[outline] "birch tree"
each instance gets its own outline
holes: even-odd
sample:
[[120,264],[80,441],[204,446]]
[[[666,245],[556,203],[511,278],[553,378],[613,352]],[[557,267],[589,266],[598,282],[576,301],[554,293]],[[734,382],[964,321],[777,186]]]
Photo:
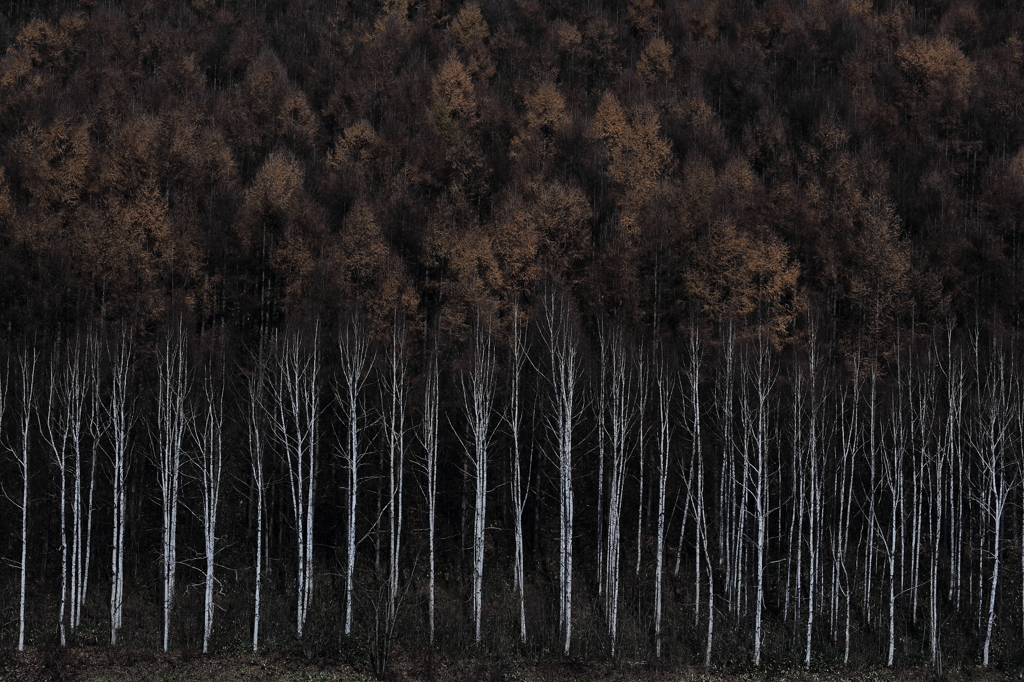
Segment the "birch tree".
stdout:
[[654,384],[656,396],[657,422],[658,486],[655,585],[655,656],[661,658],[662,640],[662,612],[666,498],[668,474],[669,473],[672,432],[671,406],[676,386],[675,375],[670,372],[663,348],[659,347],[655,355]]
[[558,467],[559,513],[559,627],[564,655],[568,655],[571,646],[572,626],[573,532],[574,520],[573,461],[573,433],[579,409],[578,385],[580,373],[580,356],[578,334],[573,322],[569,295],[551,285],[544,293],[541,326],[548,353],[552,403],[548,423],[554,440],[555,460]]
[[214,582],[217,516],[221,489],[221,474],[223,466],[224,380],[221,363],[213,359],[206,369],[195,426],[198,455],[197,462],[200,470],[201,496],[201,520],[203,529],[205,566],[204,583],[203,654],[208,653],[214,618]]
[[630,351],[627,347],[624,330],[617,324],[612,329],[608,343],[609,374],[608,381],[610,440],[611,458],[607,534],[607,568],[605,592],[606,598],[606,613],[612,657],[616,655],[618,607],[620,584],[621,534],[621,520],[628,456],[628,436],[632,425],[636,418],[636,379]]
[[110,394],[107,409],[107,415],[111,446],[113,497],[110,622],[112,646],[117,644],[117,636],[122,626],[124,594],[124,568],[126,552],[125,541],[128,511],[127,480],[131,462],[130,432],[136,417],[134,399],[129,395],[133,364],[133,343],[132,334],[127,324],[122,324],[119,334],[109,349],[111,372]]
[[161,555],[163,632],[162,643],[164,652],[168,651],[170,635],[170,622],[174,599],[177,561],[177,536],[181,465],[183,457],[183,440],[191,424],[191,411],[188,400],[192,378],[188,365],[187,337],[183,324],[180,320],[175,329],[168,332],[158,359],[158,389],[157,412],[158,437],[157,450],[157,467],[162,513]]
[[273,378],[269,392],[274,411],[274,432],[285,464],[293,513],[297,550],[296,583],[296,634],[302,638],[313,587],[313,538],[315,483],[317,468],[318,431],[321,382],[319,343],[319,323],[314,323],[312,338],[307,338],[299,331],[290,332],[278,343],[273,361]]
[[[769,400],[776,378],[776,370],[771,361],[770,348],[762,330],[744,368],[744,385],[747,396],[743,403],[742,419],[746,432],[750,435],[753,447],[753,456],[749,486],[752,499],[754,520],[756,531],[754,547],[755,558],[754,645],[754,665],[759,667],[761,656],[762,622],[762,609],[764,598],[764,578],[769,502],[768,496],[769,466],[768,456],[771,445],[770,421],[772,417]],[[814,399],[812,379],[812,400]]]
[[254,358],[254,369],[246,376],[246,420],[248,444],[256,505],[256,538],[254,606],[252,643],[253,653],[257,653],[259,648],[260,622],[262,603],[263,569],[263,557],[265,538],[265,494],[264,453],[266,445],[266,396],[267,366],[266,349],[263,339],[265,334],[261,333],[259,345]]
[[29,506],[28,502],[31,444],[31,426],[36,408],[36,390],[35,386],[38,351],[27,342],[18,355],[18,364],[20,372],[20,410],[17,423],[19,439],[14,455],[21,477],[21,501],[18,507],[21,513],[21,552],[19,566],[19,586],[18,651],[24,651],[26,626],[25,619],[27,562],[28,524]]
[[[523,536],[523,515],[529,488],[530,471],[524,477],[522,467],[521,438],[522,417],[521,400],[521,390],[522,378],[527,359],[526,345],[518,315],[518,306],[513,309],[512,324],[511,352],[509,372],[510,383],[509,390],[509,403],[507,420],[510,431],[512,451],[511,491],[513,510],[514,540],[515,545],[513,570],[515,587],[517,591],[520,640],[521,644],[526,644],[525,587],[525,552]],[[436,362],[431,371],[436,372]],[[434,405],[436,421],[436,396]],[[599,566],[601,561],[599,544]]]
[[367,379],[370,362],[369,343],[361,319],[356,313],[341,324],[338,342],[340,358],[341,380],[334,385],[335,396],[346,421],[346,439],[343,451],[344,460],[348,468],[348,487],[346,499],[346,534],[347,554],[345,580],[345,622],[344,629],[346,636],[351,634],[354,576],[356,552],[356,508],[359,478],[358,469],[361,458],[360,444],[361,428],[364,417],[361,410],[362,392]]
[[406,326],[401,314],[395,311],[388,342],[386,374],[383,381],[384,399],[384,431],[388,460],[388,493],[389,549],[388,586],[386,605],[386,617],[389,627],[394,625],[399,601],[400,557],[402,526],[405,438],[406,344]]
[[429,569],[428,606],[429,641],[432,648],[435,641],[435,535],[436,515],[439,406],[439,378],[437,341],[435,334],[432,346],[428,352],[425,382],[424,409],[422,428],[422,443],[424,447],[425,455],[423,464],[426,476],[426,496],[428,516],[428,559]]
[[473,561],[472,599],[476,644],[481,642],[482,600],[482,588],[484,561],[488,467],[488,452],[490,436],[490,421],[494,395],[494,357],[493,338],[489,322],[481,321],[479,315],[474,326],[468,375],[462,378],[461,387],[469,434],[467,446],[469,464],[474,482]]
[[974,446],[981,465],[981,489],[977,492],[981,509],[988,523],[992,562],[987,601],[987,615],[984,622],[984,640],[982,654],[982,665],[988,667],[996,610],[996,599],[1001,560],[1002,522],[1010,493],[1016,482],[1007,468],[1006,453],[1012,420],[1012,404],[1010,372],[1003,348],[998,340],[993,340],[986,366],[982,369],[978,341],[975,339],[975,364],[979,379],[977,421]]

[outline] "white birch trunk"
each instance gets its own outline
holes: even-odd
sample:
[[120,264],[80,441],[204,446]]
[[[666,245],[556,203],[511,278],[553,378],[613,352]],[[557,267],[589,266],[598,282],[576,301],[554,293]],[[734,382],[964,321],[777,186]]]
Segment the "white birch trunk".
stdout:
[[27,346],[19,353],[18,360],[21,378],[21,411],[19,415],[19,447],[15,455],[21,477],[22,489],[21,502],[19,506],[21,514],[21,551],[19,567],[19,583],[18,650],[23,652],[25,644],[26,625],[25,620],[28,528],[28,495],[30,463],[30,429],[35,409],[35,377],[38,358],[38,351]]
[[559,476],[559,623],[564,655],[569,655],[572,633],[573,524],[574,514],[572,445],[573,431],[578,409],[576,393],[580,370],[580,361],[577,335],[572,321],[568,295],[551,287],[545,292],[542,325],[549,353],[552,390],[552,414],[549,421],[554,437]]
[[263,339],[266,335],[261,332],[261,339],[256,356],[253,370],[247,377],[246,385],[247,393],[247,430],[250,461],[256,498],[256,539],[254,607],[252,641],[253,654],[259,651],[260,622],[262,605],[264,530],[265,479],[264,475],[265,419],[267,408],[265,400],[265,387],[267,367]]
[[158,363],[158,383],[157,417],[158,427],[157,460],[158,481],[161,495],[162,527],[162,552],[161,561],[162,579],[163,651],[168,651],[175,589],[178,510],[181,465],[183,453],[183,438],[191,423],[190,412],[187,406],[187,398],[190,391],[191,378],[188,366],[187,337],[183,324],[180,320],[176,329],[168,332]]
[[297,549],[296,587],[296,631],[299,638],[303,635],[313,583],[313,541],[314,501],[318,440],[318,420],[320,412],[320,383],[319,326],[317,322],[314,327],[310,348],[304,348],[302,335],[296,331],[289,334],[277,348],[271,392],[275,413],[275,435],[284,456],[294,517]]
[[667,366],[667,362],[662,349],[655,359],[657,363],[655,371],[655,386],[657,398],[658,422],[658,486],[655,591],[655,656],[660,659],[662,647],[662,606],[665,522],[665,500],[671,448],[671,403],[675,388],[675,381]]
[[462,379],[462,396],[469,429],[468,456],[475,487],[473,530],[473,568],[472,593],[475,641],[478,645],[481,641],[482,597],[486,519],[488,450],[490,436],[490,421],[494,395],[494,356],[493,341],[489,323],[482,323],[478,316],[472,342],[473,346],[468,376]]
[[[510,428],[513,452],[512,465],[512,496],[515,550],[514,561],[514,581],[517,592],[520,639],[521,644],[526,644],[525,591],[525,558],[522,520],[529,484],[529,473],[523,478],[521,458],[521,404],[520,399],[522,375],[526,361],[526,349],[518,313],[518,306],[513,309],[512,324],[509,413],[508,422]],[[602,560],[601,549],[603,545],[599,543],[598,552],[598,575],[600,584]],[[599,503],[598,521],[600,530],[601,512]],[[601,460],[603,470],[603,450]],[[603,495],[599,492],[599,500]]]
[[354,576],[356,552],[356,509],[358,486],[358,469],[361,457],[360,446],[360,430],[362,417],[360,403],[370,364],[369,345],[360,317],[354,314],[342,327],[338,342],[341,364],[341,381],[335,385],[335,395],[345,417],[347,428],[347,439],[344,449],[344,457],[348,468],[349,482],[346,500],[347,514],[346,540],[347,546],[345,584],[345,620],[344,631],[347,636],[351,634]]
[[222,362],[214,359],[208,367],[203,383],[202,401],[197,412],[202,415],[201,423],[196,424],[196,441],[198,445],[202,503],[201,520],[203,528],[205,565],[204,586],[203,654],[209,653],[209,645],[212,634],[214,611],[214,581],[216,538],[216,526],[220,495],[221,476],[223,461],[223,444],[222,440],[224,413],[223,408],[224,379]]
[[129,386],[133,361],[133,345],[131,332],[127,326],[122,325],[119,337],[110,351],[111,359],[111,375],[110,397],[107,412],[108,424],[111,436],[113,493],[114,500],[112,525],[113,537],[111,556],[111,592],[110,611],[111,645],[117,645],[117,637],[122,625],[124,590],[125,539],[127,520],[127,478],[130,466],[130,431],[135,420],[134,401],[129,398]]
[[[429,642],[432,649],[435,642],[435,533],[437,478],[439,397],[438,354],[436,336],[427,360],[427,369],[425,385],[424,412],[422,429],[425,454],[424,466],[427,480],[426,492],[428,515],[428,549],[429,571],[428,614]],[[520,525],[520,545],[521,543],[521,523]],[[522,604],[522,591],[519,598]]]
[[635,417],[636,388],[622,326],[614,326],[609,341],[609,380],[608,384],[611,461],[609,492],[607,555],[606,616],[608,622],[611,656],[616,657],[618,609],[618,601],[620,590],[621,534],[621,517],[628,456],[627,439],[630,426]]

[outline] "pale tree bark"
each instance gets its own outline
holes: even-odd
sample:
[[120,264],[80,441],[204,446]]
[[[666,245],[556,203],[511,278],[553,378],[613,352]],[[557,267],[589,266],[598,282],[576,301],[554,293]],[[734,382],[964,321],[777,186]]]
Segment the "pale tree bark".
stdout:
[[261,333],[259,345],[255,355],[252,371],[246,376],[246,420],[249,454],[256,499],[256,531],[255,580],[252,649],[255,654],[259,649],[260,622],[262,603],[263,573],[263,555],[265,539],[265,494],[264,453],[266,445],[266,416],[268,407],[266,403],[267,359],[263,339],[266,333]]
[[346,502],[347,515],[346,522],[346,534],[347,554],[346,560],[345,619],[344,629],[346,636],[351,634],[355,561],[356,555],[356,507],[359,478],[358,468],[362,457],[360,441],[362,422],[365,418],[362,411],[363,390],[368,377],[370,364],[369,343],[361,318],[355,312],[341,326],[338,342],[341,370],[341,379],[334,387],[335,397],[342,410],[347,426],[343,455],[348,468],[349,480]]
[[[742,414],[744,426],[752,441],[753,453],[749,486],[756,532],[754,545],[755,559],[754,648],[754,665],[759,667],[761,658],[762,620],[762,610],[764,598],[764,577],[767,536],[767,522],[769,509],[768,481],[770,476],[768,459],[771,446],[770,422],[772,417],[769,399],[777,377],[777,370],[771,360],[771,351],[763,331],[758,336],[752,355],[744,366],[744,377],[745,397]],[[811,361],[811,376],[815,375],[815,356]],[[811,382],[811,400],[814,400],[814,378]],[[812,419],[812,434],[814,428]]]
[[[860,354],[855,354],[852,359],[851,374],[851,388],[849,393],[843,392],[836,402],[837,416],[836,422],[840,425],[840,452],[841,486],[839,530],[839,544],[836,555],[840,568],[845,605],[844,646],[844,665],[848,664],[850,649],[851,601],[851,584],[846,562],[853,500],[854,472],[857,450],[860,446],[861,434],[859,419],[860,393],[862,384]],[[849,409],[845,408],[849,402]]]
[[[942,535],[942,511],[949,506],[949,543],[946,549],[946,555],[950,568],[949,592],[948,597],[952,601],[953,578],[958,552],[953,528],[956,520],[955,512],[956,506],[952,498],[953,484],[952,480],[961,461],[964,407],[964,387],[965,381],[964,358],[961,352],[953,350],[952,333],[946,336],[946,357],[942,371],[946,387],[946,412],[942,446],[940,450],[935,483],[937,498],[934,502],[938,519],[932,551],[932,607],[931,642],[932,665],[941,670],[942,665],[938,597],[940,547]],[[949,480],[948,485],[940,472],[944,463],[949,467]],[[946,497],[947,488],[950,494]]]
[[[527,360],[526,345],[519,317],[518,306],[513,309],[511,348],[509,374],[510,380],[508,418],[512,448],[512,474],[511,486],[513,513],[515,551],[514,560],[514,581],[517,592],[520,636],[521,645],[526,643],[525,591],[525,553],[523,533],[523,515],[529,488],[530,470],[524,477],[522,467],[521,438],[522,417],[521,400],[521,386],[523,373]],[[601,569],[601,543],[599,542],[598,552],[599,578]],[[599,504],[599,529],[601,513]],[[436,411],[436,396],[434,399]]]
[[672,413],[671,406],[676,388],[676,376],[670,371],[663,347],[658,349],[655,359],[654,382],[657,404],[658,493],[655,583],[655,656],[660,659],[662,646],[662,611],[666,493],[670,459],[672,432]]
[[461,383],[463,402],[468,428],[467,456],[474,482],[473,563],[472,595],[475,639],[476,644],[481,642],[482,598],[486,520],[488,453],[490,437],[490,423],[494,394],[494,353],[492,333],[489,322],[482,322],[478,317],[474,329],[468,375],[463,377]]
[[212,634],[214,611],[214,585],[217,515],[219,506],[223,463],[223,433],[224,411],[223,407],[224,387],[223,362],[214,358],[208,365],[203,382],[200,403],[196,411],[195,440],[198,446],[197,463],[200,469],[201,495],[201,520],[203,529],[205,566],[204,587],[203,654],[209,653],[209,645]]
[[78,599],[73,618],[73,627],[79,627],[88,587],[91,557],[95,486],[98,458],[101,440],[107,435],[108,426],[102,392],[102,344],[98,330],[93,329],[86,335],[87,379],[89,386],[90,405],[88,413],[87,430],[91,444],[88,498],[85,504],[85,536],[79,546],[82,556],[80,578],[80,586],[77,592]]
[[[905,512],[904,475],[903,471],[906,452],[906,444],[911,435],[904,417],[908,409],[907,382],[902,367],[897,363],[897,395],[889,417],[889,442],[885,443],[883,437],[882,470],[882,477],[890,497],[890,520],[888,532],[878,528],[877,535],[882,541],[886,552],[888,572],[888,636],[886,665],[890,667],[894,666],[895,642],[895,610],[898,593],[896,587],[896,571],[897,545],[902,528],[898,521]],[[871,372],[877,372],[877,368],[872,366]]]
[[384,418],[384,431],[388,460],[388,491],[389,553],[388,586],[386,608],[387,622],[391,628],[396,620],[399,601],[400,561],[402,526],[405,441],[406,341],[406,328],[404,320],[396,310],[387,347],[387,365],[383,385],[385,409]]
[[131,462],[130,432],[136,418],[134,401],[129,395],[133,361],[133,344],[132,333],[127,324],[122,324],[118,337],[109,349],[111,368],[111,380],[107,416],[112,451],[113,515],[112,523],[113,537],[111,557],[111,592],[110,611],[111,645],[117,645],[117,637],[122,625],[124,594],[124,568],[126,552],[125,541],[128,511],[127,480]]
[[606,614],[612,658],[616,655],[618,611],[618,604],[620,589],[621,532],[621,517],[628,458],[628,434],[636,418],[637,402],[636,378],[632,370],[633,364],[629,359],[632,354],[626,344],[625,333],[620,325],[614,325],[608,341],[609,376],[608,385],[611,458],[607,534],[607,570],[605,591],[606,601]]
[[649,396],[649,367],[641,348],[637,348],[635,402],[636,422],[637,420],[636,439],[637,457],[639,465],[638,478],[639,488],[637,496],[638,502],[635,565],[635,574],[639,580],[641,564],[643,542],[645,485],[646,443],[647,432],[645,422],[647,403]]
[[313,587],[313,538],[315,479],[316,479],[321,380],[319,347],[319,324],[315,323],[311,339],[306,339],[298,330],[288,334],[276,347],[270,395],[275,415],[274,432],[285,462],[294,517],[297,549],[296,588],[296,621],[297,635],[302,638]]
[[597,320],[598,332],[598,393],[595,407],[598,448],[598,484],[597,507],[596,542],[598,595],[604,598],[607,580],[606,576],[605,543],[606,524],[605,517],[605,467],[607,434],[606,427],[607,395],[607,339],[606,322],[603,315],[599,315]]
[[161,495],[162,529],[161,539],[162,605],[163,622],[162,645],[165,653],[169,647],[171,620],[174,598],[177,561],[177,535],[181,464],[183,457],[183,439],[191,424],[191,413],[187,401],[192,379],[188,364],[187,337],[183,322],[179,320],[176,328],[168,332],[158,359],[157,422],[158,426],[157,463],[158,481]]
[[707,579],[707,622],[703,663],[705,670],[710,667],[713,648],[714,618],[715,611],[714,574],[708,539],[707,505],[705,495],[705,475],[701,428],[703,412],[700,391],[700,377],[705,351],[695,319],[691,319],[687,348],[686,383],[687,390],[685,396],[689,409],[688,430],[691,441],[693,462],[692,467],[696,490],[690,498],[694,506],[694,517],[696,529],[695,596],[694,618],[696,623],[699,617],[701,601],[701,563],[702,555]]
[[572,318],[570,301],[567,293],[551,286],[544,293],[541,325],[549,356],[549,377],[552,387],[552,411],[548,421],[554,441],[556,462],[558,466],[559,513],[559,625],[564,655],[569,655],[572,633],[573,529],[574,523],[573,460],[573,433],[579,409],[578,387],[580,372],[580,356],[578,335]]
[[818,435],[819,417],[817,401],[820,360],[815,327],[809,329],[811,342],[808,347],[807,397],[806,402],[809,409],[806,446],[806,455],[809,466],[807,487],[808,497],[808,572],[805,656],[804,661],[805,667],[810,667],[812,654],[813,628],[816,609],[816,597],[819,578],[819,566],[821,537],[823,476]]
[[14,454],[21,475],[22,493],[19,508],[21,515],[21,551],[19,567],[19,582],[18,651],[24,651],[26,628],[25,617],[27,564],[29,475],[30,469],[31,439],[30,432],[32,420],[37,407],[35,386],[38,351],[27,343],[18,354],[18,364],[20,372],[20,410],[17,423],[19,434],[18,447]]
[[974,351],[979,403],[973,444],[981,465],[981,489],[978,493],[981,509],[990,525],[992,562],[987,603],[987,616],[984,620],[985,634],[982,655],[982,665],[987,667],[989,663],[992,634],[995,620],[997,591],[1001,560],[1002,522],[1010,493],[1016,482],[1007,471],[1006,457],[1005,453],[1013,420],[1012,409],[1011,380],[1004,350],[998,340],[993,340],[986,366],[982,367],[978,340],[975,339]]
[[61,539],[61,589],[58,616],[58,631],[61,647],[67,646],[66,614],[67,610],[68,579],[67,496],[68,452],[69,428],[68,417],[61,403],[62,391],[61,380],[58,374],[61,370],[60,366],[64,359],[61,356],[61,345],[59,341],[54,345],[49,364],[48,399],[46,403],[46,413],[44,422],[43,437],[47,444],[58,470],[60,487],[59,500],[60,533]]
[[426,491],[428,518],[428,551],[429,575],[428,608],[429,640],[431,648],[435,642],[435,586],[436,582],[435,553],[437,482],[438,435],[439,417],[439,376],[437,343],[435,334],[432,346],[428,352],[425,382],[424,409],[422,429],[422,442],[425,451],[424,468],[426,476]]

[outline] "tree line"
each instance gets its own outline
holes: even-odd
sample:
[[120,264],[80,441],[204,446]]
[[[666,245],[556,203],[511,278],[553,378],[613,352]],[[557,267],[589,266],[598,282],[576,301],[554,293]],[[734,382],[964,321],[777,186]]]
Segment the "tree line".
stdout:
[[87,642],[117,644],[125,627],[136,644],[215,650],[247,633],[252,650],[311,638],[332,650],[362,641],[381,675],[395,646],[449,651],[543,649],[569,656],[639,656],[703,662],[817,661],[899,663],[1013,663],[1024,621],[1024,560],[1018,563],[1024,526],[1024,430],[1017,336],[994,324],[936,332],[908,328],[880,348],[851,348],[837,339],[834,324],[813,312],[799,316],[791,342],[779,345],[770,323],[693,326],[674,344],[608,316],[586,321],[566,288],[549,283],[508,321],[478,315],[465,345],[444,344],[438,328],[417,328],[395,310],[377,338],[363,313],[353,310],[332,324],[306,319],[265,333],[247,347],[225,326],[196,330],[181,318],[144,344],[132,326],[91,327],[53,338],[12,341],[2,375],[4,464],[10,572],[6,634],[11,644]]
[[987,0],[831,3],[670,0],[413,0],[149,2],[26,0],[0,8],[0,343],[5,411],[0,420],[6,514],[3,642],[122,643],[191,650],[291,647],[370,661],[382,675],[393,651],[504,651],[715,662],[1016,663],[1024,620],[1019,401],[1020,217],[1024,194],[1024,11]]

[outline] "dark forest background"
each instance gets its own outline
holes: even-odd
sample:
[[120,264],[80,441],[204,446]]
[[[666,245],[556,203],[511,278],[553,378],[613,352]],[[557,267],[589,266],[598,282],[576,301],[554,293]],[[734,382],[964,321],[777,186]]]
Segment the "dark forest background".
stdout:
[[[384,673],[391,652],[559,656],[566,636],[558,615],[560,503],[556,326],[575,348],[570,484],[575,494],[572,656],[706,661],[709,588],[713,591],[712,664],[747,664],[757,646],[774,666],[826,662],[1019,666],[1024,660],[1024,271],[1024,6],[994,1],[566,0],[27,1],[14,0],[0,10],[0,368],[5,411],[1,412],[0,646],[18,643],[20,553],[26,540],[26,641],[42,646],[57,637],[62,549],[58,465],[44,425],[71,348],[80,348],[96,378],[87,413],[109,420],[119,350],[131,345],[123,643],[157,649],[161,639],[161,512],[158,477],[160,371],[171,339],[187,338],[191,415],[203,402],[206,377],[224,386],[223,489],[218,513],[214,651],[251,648],[257,529],[247,383],[284,381],[258,362],[296,349],[318,360],[313,594],[307,630],[296,637],[296,531],[283,438],[268,433],[262,647],[349,660]],[[195,652],[203,635],[200,433],[193,429],[184,437],[177,588],[170,646]],[[83,452],[96,450],[93,554],[88,595],[71,646],[109,642],[114,495],[111,430],[81,428]],[[371,350],[366,380],[352,635],[343,634],[347,477],[341,336],[356,328]],[[473,446],[465,383],[480,367],[480,339],[493,341],[495,376],[490,419],[482,637],[475,643],[473,600]],[[437,639],[427,641],[424,401],[432,358],[438,358],[440,407],[437,506]],[[389,493],[389,375],[399,355],[403,363],[401,604],[389,603]],[[625,458],[618,630],[610,634],[605,549],[615,438]],[[522,453],[526,639],[521,642],[514,561],[513,451]],[[521,433],[509,428],[515,330],[524,336]],[[614,371],[620,371],[635,409],[613,413]],[[20,522],[25,452],[30,452],[25,535]],[[661,460],[661,424],[673,434]],[[664,612],[654,622],[659,575]],[[659,376],[671,387],[660,411]]]

